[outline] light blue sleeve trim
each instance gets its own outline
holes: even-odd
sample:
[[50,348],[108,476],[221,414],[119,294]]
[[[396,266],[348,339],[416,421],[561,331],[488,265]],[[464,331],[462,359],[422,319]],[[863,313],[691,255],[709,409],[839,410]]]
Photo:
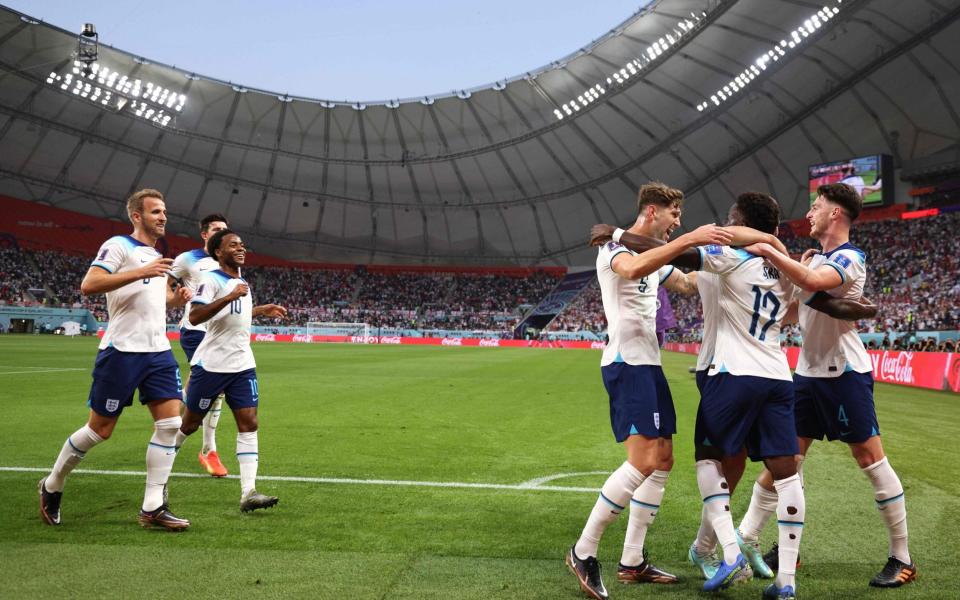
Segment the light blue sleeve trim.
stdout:
[[195,304],[207,305],[209,302],[203,300],[197,297],[195,297],[190,300],[190,303]]
[[841,285],[846,282],[846,276],[843,270],[839,266],[828,261],[829,262],[822,263],[833,268],[840,274],[842,280]]
[[108,265],[99,261],[93,261],[95,262],[91,263],[91,267],[97,267],[101,268],[105,270],[109,273],[113,274],[114,272]]
[[669,265],[670,269],[666,274],[667,275],[662,276],[659,281],[659,284],[662,284],[671,276],[675,269],[675,267],[671,265]]

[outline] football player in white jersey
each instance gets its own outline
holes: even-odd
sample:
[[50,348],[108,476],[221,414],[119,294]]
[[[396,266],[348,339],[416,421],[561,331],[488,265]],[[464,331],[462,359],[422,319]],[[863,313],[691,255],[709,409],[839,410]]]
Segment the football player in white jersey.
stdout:
[[[199,285],[203,273],[218,269],[220,265],[205,251],[205,245],[211,235],[228,228],[227,220],[222,214],[215,213],[206,216],[200,222],[200,236],[203,243],[202,247],[182,253],[174,260],[170,276],[175,283],[179,283],[195,292]],[[212,477],[225,477],[229,472],[220,460],[216,447],[216,429],[221,413],[222,399],[219,395],[213,402],[203,422],[203,445],[198,456],[200,464]],[[190,305],[185,307],[180,326],[180,343],[189,364],[206,331],[206,324],[194,325],[189,322]],[[189,375],[184,386],[186,391],[189,387]]]
[[249,286],[240,276],[240,269],[245,261],[245,247],[239,235],[227,229],[213,234],[207,242],[207,252],[218,261],[219,268],[205,273],[192,303],[189,319],[195,325],[207,323],[207,332],[191,360],[191,384],[187,392],[186,408],[175,445],[179,448],[187,436],[195,432],[217,396],[223,393],[235,417],[238,429],[236,453],[240,468],[241,496],[240,508],[244,512],[270,507],[278,503],[278,498],[257,493],[255,484],[258,462],[258,419],[259,391],[250,339],[252,318],[258,316],[285,317],[287,312],[284,307],[274,304],[254,306]]
[[131,195],[127,202],[127,213],[133,225],[133,234],[112,237],[102,245],[81,283],[81,294],[106,294],[109,323],[100,345],[93,372],[93,382],[87,403],[90,408],[88,423],[67,438],[51,471],[39,484],[41,518],[49,525],[61,524],[60,506],[66,477],[92,448],[110,437],[124,408],[132,404],[134,392],[139,389],[139,401],[150,409],[155,428],[147,448],[146,463],[147,471],[145,495],[138,519],[141,526],[180,530],[189,528],[189,521],[175,516],[166,505],[165,489],[175,456],[175,438],[180,426],[181,382],[179,370],[166,335],[166,312],[168,308],[182,306],[191,298],[191,292],[185,288],[174,290],[166,284],[172,260],[163,258],[153,247],[165,233],[166,211],[162,193],[152,189],[143,189]]
[[[798,309],[803,342],[794,380],[796,387],[796,420],[801,454],[805,455],[814,439],[841,440],[848,444],[854,459],[872,484],[877,506],[888,530],[889,553],[886,565],[869,583],[876,587],[898,587],[915,579],[918,571],[909,554],[904,492],[900,480],[885,456],[880,438],[873,398],[872,364],[853,323],[838,320],[812,310],[805,301]],[[819,186],[817,197],[806,216],[811,225],[811,236],[820,243],[821,251],[807,250],[800,263],[762,243],[750,249],[765,257],[807,293],[826,292],[835,297],[859,298],[862,294],[866,278],[865,254],[849,242],[850,228],[862,210],[862,199],[855,189],[845,184]]]
[[[702,395],[709,365],[714,357],[719,306],[719,276],[702,270],[696,277],[697,290],[701,298],[703,317],[703,335],[696,366],[696,382]],[[786,253],[786,249],[774,235],[743,228],[754,222],[752,215],[754,207],[762,208],[765,201],[756,202],[757,192],[747,192],[740,195],[730,209],[725,226],[738,238],[764,240]],[[705,506],[697,536],[688,553],[688,558],[700,571],[704,579],[711,579],[721,564],[715,553],[717,539]],[[834,298],[825,294],[820,294],[810,300],[810,306],[837,318],[851,320],[874,317],[876,313],[876,306],[853,300]],[[739,454],[722,458],[721,464],[732,495],[745,469],[746,453],[745,447]],[[758,546],[748,546],[741,542],[740,547],[750,562],[755,575],[772,578],[773,573],[763,561]],[[632,250],[640,252],[662,245],[664,241],[624,232],[619,241]],[[691,248],[670,262],[675,266],[696,269],[700,266],[699,252]],[[608,242],[615,229],[612,225],[593,225],[591,232],[591,245]],[[773,498],[772,512],[776,509],[776,493],[771,491]]]
[[[676,583],[678,578],[657,568],[644,558],[643,545],[647,529],[653,521],[664,494],[664,487],[672,465],[672,436],[675,432],[676,417],[668,386],[662,372],[655,323],[657,290],[661,283],[668,286],[684,285],[686,293],[692,293],[694,286],[683,274],[665,264],[686,249],[705,243],[726,243],[732,236],[712,224],[642,254],[636,254],[614,240],[604,245],[598,251],[597,268],[608,329],[609,340],[601,359],[601,374],[609,396],[611,423],[615,439],[624,444],[628,458],[606,481],[578,541],[566,554],[565,561],[578,580],[583,591],[592,597],[601,600],[608,597],[597,558],[597,549],[603,532],[630,503],[630,518],[617,577],[623,583]],[[680,223],[682,192],[659,183],[643,185],[638,195],[638,218],[629,231],[665,240]],[[623,231],[618,229],[613,239],[618,240]]]

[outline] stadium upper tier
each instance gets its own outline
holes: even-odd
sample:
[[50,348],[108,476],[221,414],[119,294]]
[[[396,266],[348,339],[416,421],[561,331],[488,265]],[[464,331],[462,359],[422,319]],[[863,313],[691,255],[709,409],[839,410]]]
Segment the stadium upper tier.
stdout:
[[593,253],[585,247],[585,223],[633,221],[636,189],[647,180],[661,180],[686,190],[685,227],[721,219],[733,195],[748,188],[769,191],[781,200],[787,218],[800,216],[807,204],[805,170],[808,164],[877,152],[891,153],[897,163],[936,152],[960,139],[957,70],[960,65],[960,7],[955,3],[848,0],[812,4],[790,0],[660,0],[633,15],[587,47],[529,74],[445,96],[363,103],[294,98],[194,74],[101,44],[96,69],[88,77],[74,61],[78,33],[62,30],[0,7],[0,193],[112,218],[123,218],[122,200],[136,187],[155,187],[166,193],[174,232],[192,232],[198,216],[223,211],[251,243],[290,259],[332,262],[558,265],[590,264]]

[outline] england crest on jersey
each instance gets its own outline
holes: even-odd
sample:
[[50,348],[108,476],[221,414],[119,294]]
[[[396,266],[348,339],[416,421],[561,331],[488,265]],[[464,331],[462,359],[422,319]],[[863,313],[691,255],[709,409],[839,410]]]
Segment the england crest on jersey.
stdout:
[[207,410],[210,406],[211,402],[211,398],[201,398],[199,404],[199,408],[202,410]]
[[654,412],[653,415],[654,420],[655,428],[659,430],[660,428],[660,416],[659,412]]
[[105,405],[106,410],[109,412],[115,412],[119,407],[120,401],[117,399],[107,399]]

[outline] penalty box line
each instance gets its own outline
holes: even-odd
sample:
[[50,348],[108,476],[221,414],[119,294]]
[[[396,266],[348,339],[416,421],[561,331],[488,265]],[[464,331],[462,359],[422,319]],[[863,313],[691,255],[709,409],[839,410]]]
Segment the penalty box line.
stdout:
[[[571,487],[538,484],[536,480],[519,484],[506,484],[463,482],[418,481],[408,480],[366,479],[324,477],[282,476],[265,476],[257,475],[257,480],[304,483],[358,485],[369,485],[467,489],[489,489],[493,490],[597,493],[599,488]],[[146,473],[142,471],[77,469],[72,472],[78,474],[145,477]],[[19,467],[0,467],[0,472],[45,473],[49,473],[49,468]],[[195,473],[174,473],[169,476],[180,478],[189,478],[210,479],[211,475]],[[226,475],[227,479],[239,479],[239,475]],[[567,474],[560,474],[556,476],[550,476],[551,481]]]

